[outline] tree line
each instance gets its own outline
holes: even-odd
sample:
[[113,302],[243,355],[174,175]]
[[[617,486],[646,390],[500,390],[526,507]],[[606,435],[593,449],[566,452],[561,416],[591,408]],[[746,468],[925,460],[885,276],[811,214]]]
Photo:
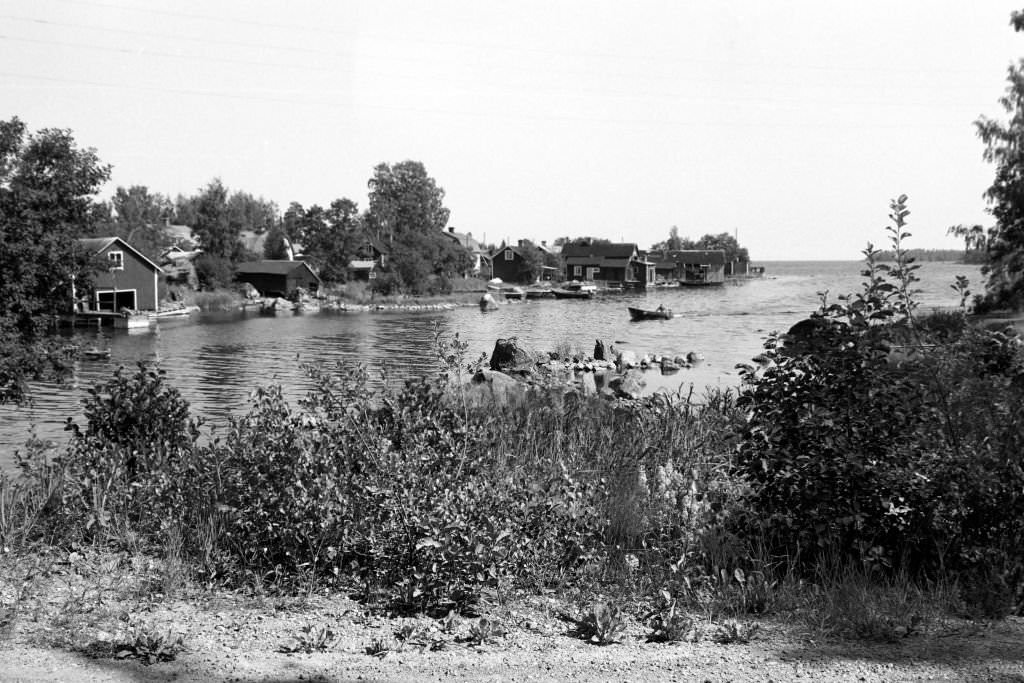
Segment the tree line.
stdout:
[[[363,212],[352,198],[341,197],[324,206],[292,202],[282,214],[276,203],[243,191],[232,191],[217,177],[193,195],[179,195],[173,199],[142,186],[118,187],[110,201],[97,203],[98,220],[82,229],[84,233],[121,235],[153,260],[176,240],[166,226],[170,223],[189,226],[193,237],[203,251],[194,261],[201,288],[228,287],[236,263],[262,258],[285,259],[300,245],[304,257],[326,282],[345,282],[348,263],[364,249],[371,237],[388,246],[388,264],[375,286],[393,292],[423,293],[450,290],[449,279],[470,269],[472,257],[442,234],[450,213],[443,203],[445,193],[420,162],[406,161],[394,164],[379,163],[368,182],[369,204]],[[265,236],[261,253],[248,250],[242,238],[245,233]]]

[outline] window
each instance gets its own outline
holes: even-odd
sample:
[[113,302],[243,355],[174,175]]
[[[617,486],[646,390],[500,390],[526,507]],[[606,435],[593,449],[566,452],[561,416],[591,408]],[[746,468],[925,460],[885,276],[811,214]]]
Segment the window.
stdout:
[[123,270],[124,266],[123,259],[123,251],[111,251],[107,253],[108,259],[108,268],[111,270]]
[[514,260],[514,253],[511,249],[507,249],[504,253],[504,256],[506,261],[510,261]]
[[574,265],[573,275],[576,276],[581,276],[582,274],[582,266],[578,265],[576,265],[575,267]]

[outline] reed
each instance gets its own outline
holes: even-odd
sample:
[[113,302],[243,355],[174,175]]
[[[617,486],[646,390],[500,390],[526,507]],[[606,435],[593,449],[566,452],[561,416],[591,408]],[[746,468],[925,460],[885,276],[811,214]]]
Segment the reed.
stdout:
[[186,298],[186,303],[190,305],[195,305],[204,311],[229,311],[238,309],[242,303],[242,299],[238,293],[230,290],[218,289],[210,291],[198,291],[190,293]]

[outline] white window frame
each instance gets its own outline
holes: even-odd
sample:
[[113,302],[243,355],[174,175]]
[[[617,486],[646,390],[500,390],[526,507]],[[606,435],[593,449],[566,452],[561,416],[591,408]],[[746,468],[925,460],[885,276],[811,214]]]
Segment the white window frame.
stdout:
[[504,253],[504,258],[506,261],[510,261],[514,260],[514,256],[515,256],[514,252],[510,249],[507,249]]
[[573,275],[576,276],[581,276],[583,272],[582,267],[581,265],[575,265],[573,271]]
[[108,252],[107,251],[108,266],[108,270],[124,270],[124,252],[120,250],[113,250]]

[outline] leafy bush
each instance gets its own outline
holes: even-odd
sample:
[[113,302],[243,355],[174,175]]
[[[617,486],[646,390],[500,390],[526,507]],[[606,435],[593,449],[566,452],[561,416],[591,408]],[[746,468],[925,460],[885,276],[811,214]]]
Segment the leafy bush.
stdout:
[[119,527],[156,538],[169,520],[181,517],[197,509],[197,485],[201,478],[201,450],[195,448],[202,422],[191,417],[188,404],[178,391],[166,383],[165,372],[142,362],[131,376],[121,367],[116,370],[112,379],[90,389],[84,403],[85,429],[69,421],[66,427],[74,433],[67,452],[60,460],[65,480],[61,502],[65,537],[83,534],[89,538],[101,537]]
[[196,257],[193,263],[195,268],[196,276],[199,285],[202,290],[211,290],[227,288],[232,284],[235,272],[234,265],[230,259],[207,253],[203,253]]
[[772,553],[787,557],[798,566],[809,566],[829,552],[881,569],[901,567],[932,572],[952,570],[970,575],[983,567],[998,567],[1004,579],[1021,584],[1024,533],[1024,436],[1018,428],[1024,415],[1024,364],[1019,340],[1004,334],[970,328],[945,314],[922,319],[915,314],[913,262],[903,252],[905,196],[892,203],[894,224],[890,231],[898,261],[892,266],[876,264],[874,249],[867,247],[864,291],[839,303],[827,306],[786,335],[772,335],[766,343],[767,369],[743,368],[744,386],[738,403],[749,412],[736,460],[736,473],[750,482],[749,510],[738,532],[767,539]]

